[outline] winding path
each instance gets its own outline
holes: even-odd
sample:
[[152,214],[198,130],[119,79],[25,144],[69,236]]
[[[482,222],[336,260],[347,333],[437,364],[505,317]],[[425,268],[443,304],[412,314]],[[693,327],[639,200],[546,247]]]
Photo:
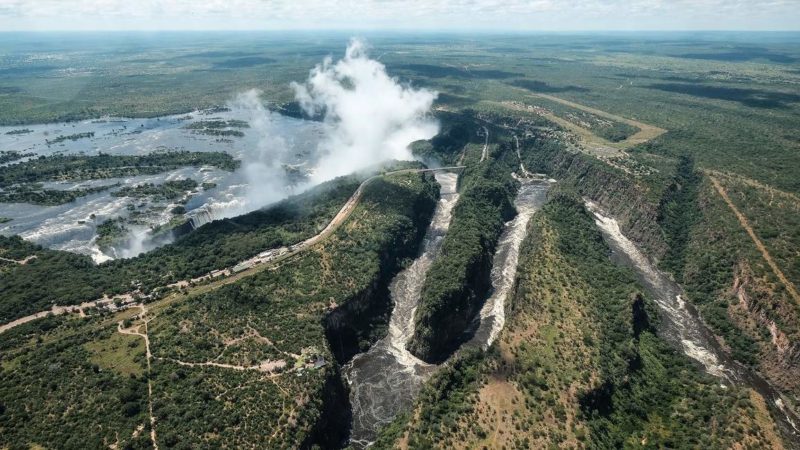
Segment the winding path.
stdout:
[[267,361],[257,365],[247,366],[243,366],[224,363],[219,363],[211,361],[205,362],[188,362],[172,358],[158,357],[157,359],[170,362],[187,367],[211,367],[222,368],[240,371],[255,371],[273,374],[278,374],[275,370],[286,366],[286,362],[282,360],[274,361]]
[[[15,320],[0,326],[0,334],[13,328],[26,323],[52,315],[60,315],[70,313],[77,313],[85,317],[84,311],[88,309],[104,307],[113,307],[118,309],[123,309],[137,305],[134,301],[132,293],[111,298],[105,297],[94,301],[86,302],[76,305],[68,305],[64,306],[54,305],[51,309],[32,314]],[[117,308],[114,304],[115,300],[121,300],[122,304]]]
[[[143,319],[143,325],[139,325],[127,329],[123,328],[123,321],[118,322],[118,332],[122,334],[140,336],[145,340],[147,368],[148,400],[149,417],[151,426],[150,435],[152,444],[154,449],[158,450],[155,425],[156,421],[153,412],[153,401],[151,364],[152,356],[148,332],[148,323],[151,319],[146,319],[147,309],[144,305],[135,305],[141,309],[139,316]],[[144,328],[144,333],[138,330],[143,326]]]
[[[466,167],[460,165],[431,169],[403,169],[384,173],[373,176],[363,181],[327,226],[317,234],[299,243],[289,246],[262,252],[255,256],[240,262],[230,268],[213,271],[192,281],[203,281],[215,278],[219,275],[230,275],[215,283],[212,290],[253,274],[265,267],[267,263],[278,263],[307,250],[327,238],[350,216],[361,199],[366,187],[377,179],[389,175],[408,173],[424,173],[451,170],[460,170]],[[23,324],[52,315],[59,315],[69,313],[78,313],[82,315],[85,309],[100,307],[110,307],[116,299],[122,299],[122,309],[141,305],[135,303],[133,293],[123,295],[112,298],[105,297],[97,300],[74,305],[61,306],[55,305],[50,309],[29,315],[15,320],[0,326],[0,334]],[[185,287],[189,285],[189,281],[185,280],[180,282],[170,284],[165,287]]]
[[20,265],[24,265],[28,263],[30,261],[37,258],[37,256],[35,255],[31,255],[21,260],[16,260],[3,257],[0,257],[0,261],[3,261],[11,263]]

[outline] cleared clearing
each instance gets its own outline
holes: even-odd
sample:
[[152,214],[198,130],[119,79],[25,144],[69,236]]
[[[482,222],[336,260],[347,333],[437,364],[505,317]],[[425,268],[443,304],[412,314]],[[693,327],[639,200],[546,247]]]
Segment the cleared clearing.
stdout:
[[[535,110],[535,114],[542,116],[579,136],[585,147],[586,152],[599,157],[626,156],[625,151],[635,146],[649,141],[658,137],[667,132],[667,130],[632,119],[627,118],[550,95],[530,92],[525,90],[525,97],[534,99],[539,98],[554,102],[604,118],[636,127],[639,131],[620,142],[613,142],[595,134],[589,129],[577,125],[548,111]],[[488,102],[509,109],[531,113],[532,105],[522,105],[517,102]]]
[[534,97],[538,97],[566,105],[573,108],[579,109],[592,114],[639,128],[640,131],[624,140],[617,143],[613,143],[602,138],[598,138],[617,148],[627,149],[636,145],[647,142],[667,132],[667,130],[635,120],[626,118],[604,111],[545,94],[536,93],[528,95]]

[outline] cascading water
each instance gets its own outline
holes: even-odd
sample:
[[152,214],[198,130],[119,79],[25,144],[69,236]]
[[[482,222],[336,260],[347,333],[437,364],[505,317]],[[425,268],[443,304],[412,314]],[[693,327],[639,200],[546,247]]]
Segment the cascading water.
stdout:
[[394,306],[389,325],[389,334],[378,342],[367,352],[356,356],[343,370],[351,390],[351,400],[353,412],[353,425],[351,433],[351,444],[358,448],[366,447],[375,437],[380,426],[389,423],[402,408],[408,407],[420,388],[426,372],[432,367],[417,359],[405,348],[414,331],[414,316],[428,269],[439,253],[451,219],[452,209],[458,199],[457,186],[457,175],[450,173],[437,173],[436,178],[440,185],[440,199],[424,239],[422,253],[409,267],[397,275],[389,287]]
[[612,250],[614,260],[618,263],[634,270],[639,280],[662,311],[662,321],[659,332],[662,337],[702,365],[709,374],[722,378],[731,383],[750,387],[765,398],[776,422],[791,448],[800,448],[800,419],[791,411],[786,408],[777,390],[757,373],[740,364],[728,356],[719,345],[711,332],[702,321],[694,308],[685,302],[682,288],[667,275],[656,268],[651,262],[622,232],[617,221],[604,213],[597,204],[587,200],[587,207],[595,217],[595,221],[604,238]]
[[[356,448],[365,448],[374,440],[381,426],[388,424],[397,414],[411,405],[423,383],[437,367],[420,361],[405,349],[414,331],[414,317],[427,271],[438,255],[451,218],[451,211],[459,196],[455,191],[457,178],[454,174],[436,174],[441,187],[441,199],[423,243],[423,252],[411,265],[393,280],[390,290],[394,304],[388,335],[365,353],[356,356],[343,370],[350,387],[353,421],[350,444]],[[493,292],[480,314],[478,329],[468,345],[476,345],[485,348],[496,338],[504,323],[504,310],[505,298],[510,291],[515,277],[520,245],[525,238],[527,225],[534,212],[544,203],[549,182],[524,180],[515,202],[519,214],[508,223],[499,241],[492,272]]]
[[499,335],[505,323],[505,301],[513,286],[516,278],[520,248],[527,234],[527,226],[532,216],[545,203],[550,181],[523,181],[515,201],[515,206],[518,213],[516,217],[507,223],[503,233],[500,238],[494,258],[491,274],[492,286],[492,293],[481,310],[476,332],[466,345],[487,349]]

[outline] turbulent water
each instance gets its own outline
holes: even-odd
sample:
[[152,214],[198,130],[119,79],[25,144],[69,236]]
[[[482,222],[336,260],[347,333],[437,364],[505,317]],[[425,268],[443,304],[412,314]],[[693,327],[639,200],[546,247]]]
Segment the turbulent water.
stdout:
[[684,300],[685,296],[681,287],[663,272],[659,271],[641,251],[622,233],[616,220],[605,215],[597,205],[587,201],[587,206],[595,217],[595,221],[608,244],[612,249],[614,258],[617,262],[634,270],[639,280],[660,308],[662,321],[659,332],[664,338],[700,364],[709,374],[721,378],[727,382],[751,387],[767,400],[774,417],[783,434],[790,442],[793,448],[800,448],[800,422],[796,415],[786,409],[777,391],[761,376],[738,363],[727,355],[721,348],[712,334],[700,318],[696,310]]
[[544,204],[550,183],[546,181],[523,182],[515,201],[515,205],[518,214],[512,221],[508,222],[501,237],[495,254],[491,273],[492,287],[492,293],[480,312],[478,327],[473,337],[466,345],[476,346],[485,349],[489,347],[499,335],[505,323],[505,301],[513,287],[516,276],[520,249],[527,233],[527,226],[532,216]]
[[[377,343],[367,352],[356,356],[345,368],[344,373],[350,387],[353,418],[350,444],[357,448],[364,448],[374,440],[381,426],[388,424],[397,414],[411,405],[423,383],[436,367],[422,362],[407,351],[406,346],[414,331],[414,317],[427,271],[439,252],[451,218],[451,211],[458,198],[455,174],[436,174],[441,187],[441,199],[425,237],[421,255],[392,281],[390,291],[394,304],[388,335]],[[499,242],[492,271],[493,293],[481,312],[479,329],[468,345],[476,345],[486,348],[496,338],[504,323],[504,303],[515,277],[520,245],[524,239],[528,220],[544,201],[548,182],[524,182],[515,202],[519,214],[512,221],[508,222]]]
[[[263,136],[256,129],[243,128],[244,136],[224,139],[193,132],[185,126],[203,120],[248,120],[248,111],[234,110],[211,113],[200,111],[187,114],[147,119],[111,118],[78,122],[0,127],[0,148],[37,155],[78,154],[144,155],[162,150],[222,151],[246,162],[255,160]],[[132,226],[129,237],[130,246],[105,255],[95,246],[96,227],[108,218],[128,217],[133,205],[139,211],[140,199],[112,196],[110,190],[83,197],[64,205],[46,206],[17,203],[0,204],[0,216],[14,219],[0,226],[0,235],[20,234],[25,239],[50,248],[90,255],[98,262],[115,257],[129,257],[145,250],[141,245],[148,229],[169,222],[172,216],[169,212],[175,204],[168,202],[157,204],[152,202],[144,208],[149,212],[139,220],[146,222],[140,227]],[[192,178],[201,183],[215,183],[216,187],[193,195],[186,205],[187,217],[195,227],[212,220],[244,213],[265,205],[248,200],[248,184],[244,168],[232,173],[210,167],[198,168],[187,167],[162,174],[77,182],[44,183],[45,188],[63,190],[116,184],[131,185],[147,182],[157,184],[171,180]],[[270,119],[275,122],[272,131],[280,134],[274,137],[284,142],[289,151],[282,162],[293,164],[307,162],[322,135],[322,124],[273,114]],[[93,137],[47,144],[56,137],[93,132]],[[19,129],[32,130],[25,134],[6,134]]]
[[353,412],[353,425],[351,433],[351,444],[357,447],[364,447],[373,440],[379,427],[391,421],[400,410],[408,406],[419,390],[425,375],[432,367],[414,357],[405,347],[414,332],[414,316],[427,272],[439,252],[450,223],[452,210],[459,196],[456,190],[457,175],[450,173],[437,173],[436,178],[441,186],[441,197],[423,241],[422,253],[409,267],[397,275],[389,287],[394,306],[390,320],[388,335],[377,343],[367,352],[356,356],[343,370],[351,390],[351,400]]

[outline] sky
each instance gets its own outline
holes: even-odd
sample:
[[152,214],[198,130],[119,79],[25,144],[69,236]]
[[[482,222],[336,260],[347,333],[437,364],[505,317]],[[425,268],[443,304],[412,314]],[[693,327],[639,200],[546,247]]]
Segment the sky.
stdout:
[[0,0],[0,31],[99,30],[280,30],[288,29],[397,30],[419,29],[441,31],[498,31],[685,30],[800,30],[800,0],[342,0],[338,1],[308,0]]

